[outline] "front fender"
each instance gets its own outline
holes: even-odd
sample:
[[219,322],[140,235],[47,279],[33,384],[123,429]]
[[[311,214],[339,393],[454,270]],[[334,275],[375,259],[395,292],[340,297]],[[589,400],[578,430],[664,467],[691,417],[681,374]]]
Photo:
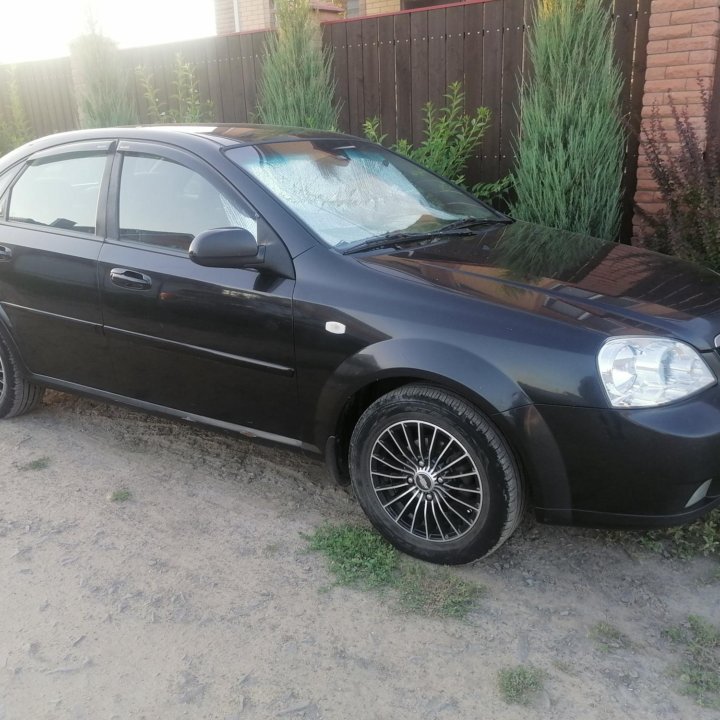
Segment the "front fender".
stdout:
[[523,390],[500,370],[469,351],[440,342],[417,339],[400,339],[385,340],[365,347],[339,365],[321,390],[314,415],[313,437],[317,447],[324,448],[327,438],[335,434],[338,421],[345,406],[356,393],[378,381],[394,378],[411,378],[440,385],[459,394],[488,415],[500,413],[531,402]]

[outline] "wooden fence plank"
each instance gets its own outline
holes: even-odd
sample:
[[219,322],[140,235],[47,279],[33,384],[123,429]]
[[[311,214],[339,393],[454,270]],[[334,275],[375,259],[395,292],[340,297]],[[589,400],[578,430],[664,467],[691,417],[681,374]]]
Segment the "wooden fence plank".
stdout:
[[[464,7],[464,37],[463,48],[464,82],[466,112],[474,112],[476,108],[483,104],[483,54],[484,36],[483,32],[484,20],[484,6],[480,4],[475,4]],[[476,150],[468,165],[467,178],[469,182],[474,183],[480,180],[481,174],[483,145]]]
[[383,133],[387,134],[387,141],[391,144],[397,140],[397,128],[396,81],[395,34],[394,20],[393,16],[385,16],[378,19],[378,37],[379,47],[378,52],[380,96],[380,118]]
[[502,114],[502,83],[503,3],[499,0],[494,0],[484,5],[484,15],[482,104],[490,109],[495,119],[488,128],[482,144],[482,157],[481,176],[483,181],[489,182],[498,178],[500,171],[499,163]]
[[444,105],[447,90],[446,75],[446,12],[444,8],[428,13],[428,99],[436,108]]
[[456,81],[465,83],[463,58],[464,38],[464,6],[457,6],[447,8],[445,13],[446,25],[444,65],[445,69],[445,87]]
[[[362,29],[363,61],[362,60],[364,97],[363,123],[367,118],[380,116],[380,86],[378,53],[379,53],[378,37],[379,29],[377,18],[369,18],[362,21],[361,25]],[[361,124],[360,135],[362,129]]]
[[514,163],[514,144],[519,128],[519,85],[522,75],[524,44],[524,5],[520,2],[511,3],[505,2],[503,13],[503,37],[502,88],[500,127],[499,176],[503,177],[509,173]]
[[326,47],[328,44],[327,34],[329,29],[330,41],[329,45],[333,48],[333,64],[336,87],[335,96],[339,106],[339,128],[344,131],[349,131],[349,87],[348,58],[346,27],[346,23],[333,23],[325,26],[324,34]]
[[348,102],[349,122],[349,131],[356,135],[361,134],[361,129],[364,118],[364,89],[362,63],[362,20],[356,20],[347,24],[347,33],[349,92]]
[[411,77],[412,99],[411,111],[412,123],[412,142],[416,145],[422,142],[424,134],[424,107],[429,98],[428,71],[428,15],[426,11],[410,13],[411,45]]
[[395,52],[396,59],[397,105],[397,117],[396,130],[397,138],[408,139],[412,138],[412,97],[411,38],[410,14],[395,15],[395,35],[396,39]]

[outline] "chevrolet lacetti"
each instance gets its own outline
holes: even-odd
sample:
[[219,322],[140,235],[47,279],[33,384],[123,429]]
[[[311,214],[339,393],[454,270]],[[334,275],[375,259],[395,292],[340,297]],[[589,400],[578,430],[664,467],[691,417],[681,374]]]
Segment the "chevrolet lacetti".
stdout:
[[374,526],[400,550],[435,563],[462,563],[489,554],[512,534],[528,501],[541,522],[645,527],[687,522],[720,504],[720,277],[709,270],[640,249],[513,221],[430,172],[375,144],[346,135],[256,126],[163,127],[73,131],[34,141],[0,159],[0,417],[12,417],[37,406],[45,387],[80,393],[290,446],[323,457],[337,482],[349,483]]

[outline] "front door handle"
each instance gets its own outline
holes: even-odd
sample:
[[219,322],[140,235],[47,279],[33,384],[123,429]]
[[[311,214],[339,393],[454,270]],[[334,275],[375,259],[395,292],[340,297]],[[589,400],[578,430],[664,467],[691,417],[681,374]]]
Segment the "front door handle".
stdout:
[[110,272],[110,277],[113,284],[128,289],[149,289],[152,285],[152,281],[150,277],[139,272],[122,268],[113,268]]
[[11,260],[12,256],[12,250],[9,248],[4,246],[0,246],[0,262],[6,262]]

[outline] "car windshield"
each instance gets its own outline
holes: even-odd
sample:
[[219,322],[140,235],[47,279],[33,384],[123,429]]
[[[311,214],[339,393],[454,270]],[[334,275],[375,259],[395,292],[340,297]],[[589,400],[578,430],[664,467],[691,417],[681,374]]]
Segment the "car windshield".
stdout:
[[342,249],[347,249],[371,239],[402,232],[433,232],[461,219],[491,220],[499,217],[496,213],[448,183],[414,164],[374,144],[336,139],[322,139],[266,143],[229,149],[226,154],[230,159],[254,177],[302,220],[328,245]]

